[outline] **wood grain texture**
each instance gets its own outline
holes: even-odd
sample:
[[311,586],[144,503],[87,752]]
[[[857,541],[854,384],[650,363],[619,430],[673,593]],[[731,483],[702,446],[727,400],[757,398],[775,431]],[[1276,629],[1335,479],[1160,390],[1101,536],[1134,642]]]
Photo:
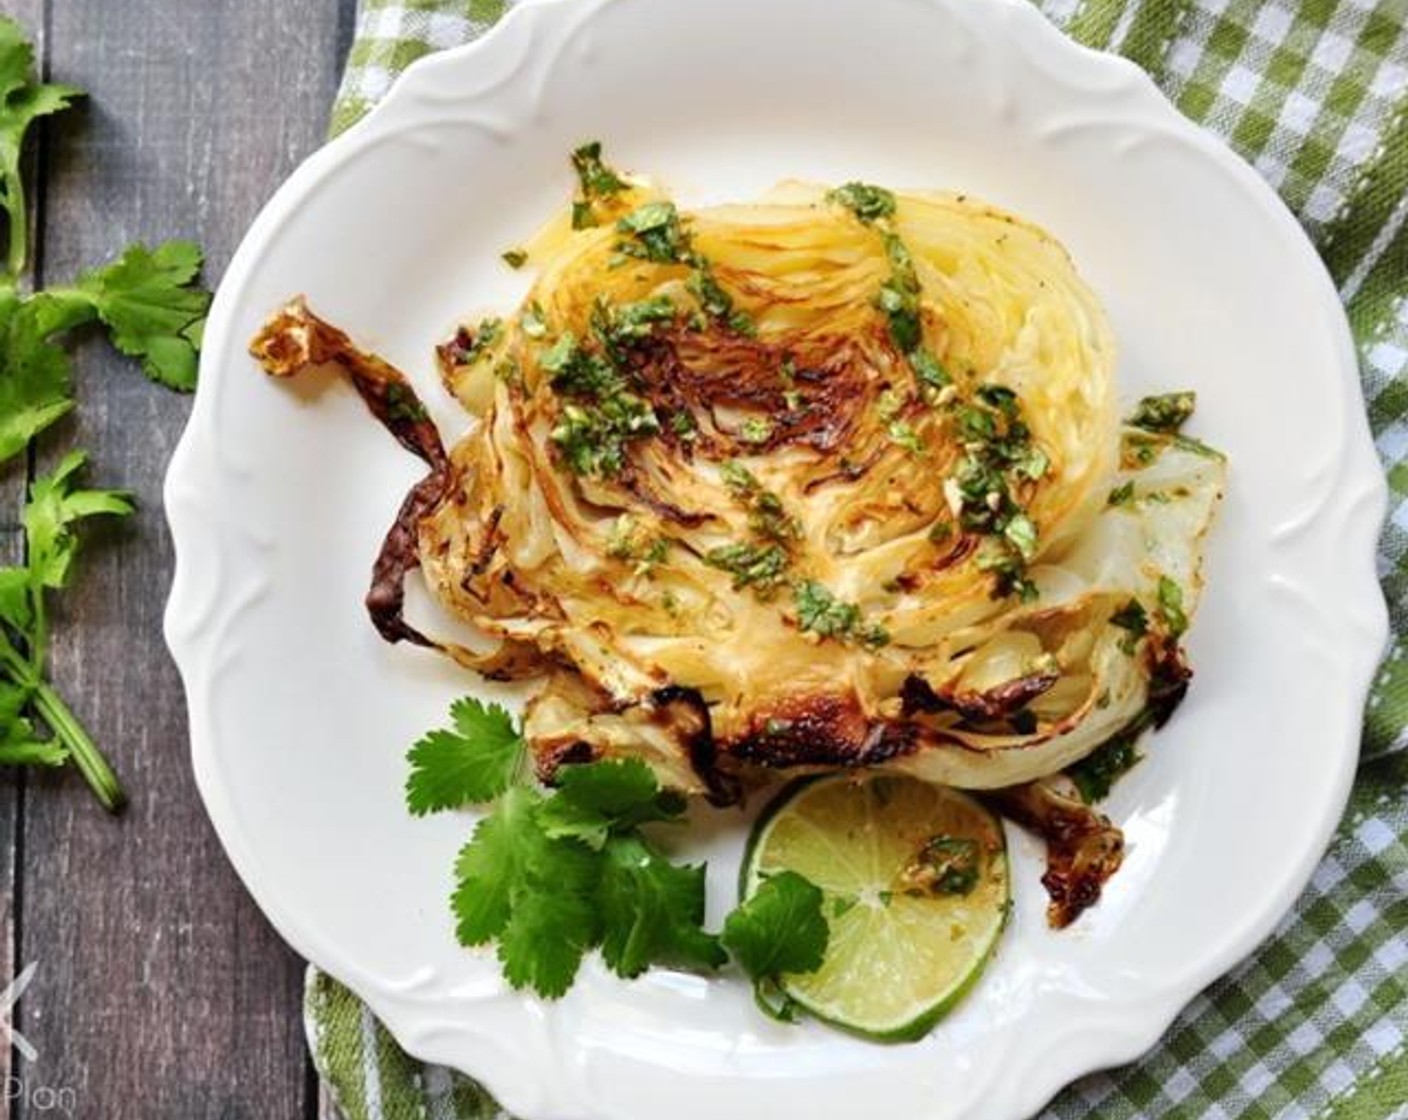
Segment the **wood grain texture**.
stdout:
[[[93,482],[134,489],[142,506],[136,519],[89,534],[86,560],[55,618],[51,675],[114,763],[132,799],[124,818],[105,816],[75,774],[28,776],[19,813],[0,797],[0,830],[19,828],[20,882],[4,896],[19,900],[18,957],[41,966],[24,1006],[23,1029],[41,1056],[27,1072],[29,1086],[72,1090],[73,1107],[62,1112],[21,1096],[6,1120],[58,1115],[115,1120],[307,1120],[317,1113],[317,1089],[308,1076],[300,1015],[302,964],[279,942],[236,881],[205,818],[190,778],[184,698],[160,632],[172,553],[160,503],[162,477],[190,402],[147,383],[136,368],[94,337],[79,348],[77,416],[40,440],[40,469],[72,445],[91,450]],[[113,256],[132,240],[195,236],[208,251],[207,280],[216,280],[253,215],[296,163],[320,143],[345,41],[349,0],[143,0],[52,0],[47,16],[51,74],[91,92],[86,108],[61,118],[46,149],[42,203],[44,279],[52,285]]]

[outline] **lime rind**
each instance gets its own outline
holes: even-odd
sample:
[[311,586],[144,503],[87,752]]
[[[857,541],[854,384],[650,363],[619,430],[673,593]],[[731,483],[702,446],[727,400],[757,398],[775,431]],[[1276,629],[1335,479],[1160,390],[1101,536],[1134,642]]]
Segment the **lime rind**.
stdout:
[[[745,898],[768,873],[788,869],[804,874],[824,890],[832,936],[822,968],[817,973],[782,976],[780,986],[790,1001],[813,1017],[876,1042],[906,1042],[921,1039],[972,990],[994,952],[1010,910],[1010,868],[1000,820],[969,795],[907,777],[837,775],[803,780],[783,791],[765,811],[751,834],[740,875],[740,892]],[[980,840],[987,855],[978,885],[965,896],[912,896],[888,891],[909,853],[916,853],[935,828]],[[896,988],[910,993],[894,999]]]

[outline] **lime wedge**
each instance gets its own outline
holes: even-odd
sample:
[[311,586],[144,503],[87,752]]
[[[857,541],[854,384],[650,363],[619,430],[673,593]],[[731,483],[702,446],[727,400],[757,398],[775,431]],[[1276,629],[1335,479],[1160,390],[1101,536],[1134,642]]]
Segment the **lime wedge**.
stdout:
[[756,825],[742,869],[741,891],[747,898],[768,875],[792,869],[822,888],[831,935],[823,965],[815,973],[783,975],[783,993],[812,1015],[853,1032],[884,1041],[912,1041],[925,1035],[970,989],[982,971],[1003,928],[1009,907],[1009,869],[1001,822],[976,800],[954,790],[906,777],[883,775],[837,775],[796,784],[781,794]]

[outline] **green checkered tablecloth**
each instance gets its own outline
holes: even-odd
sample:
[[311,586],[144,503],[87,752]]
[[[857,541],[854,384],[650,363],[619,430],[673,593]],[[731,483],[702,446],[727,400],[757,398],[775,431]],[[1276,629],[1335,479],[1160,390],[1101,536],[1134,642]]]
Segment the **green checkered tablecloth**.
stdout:
[[[1350,808],[1310,887],[1258,954],[1196,998],[1153,1052],[1131,1066],[1086,1077],[1052,1102],[1046,1117],[1325,1117],[1337,1120],[1408,1120],[1408,660],[1403,653],[1408,631],[1408,0],[1041,0],[1042,11],[1073,37],[1090,46],[1123,54],[1147,70],[1181,111],[1224,139],[1265,177],[1303,223],[1339,287],[1356,337],[1372,427],[1393,494],[1378,565],[1393,618],[1394,642],[1369,701],[1359,773]],[[349,1120],[465,1119],[500,1115],[495,1103],[463,1076],[410,1061],[349,991],[312,970],[306,1004],[309,1038],[317,1066]],[[333,132],[348,126],[384,94],[398,73],[418,57],[477,37],[505,12],[507,0],[362,0],[346,77],[333,113]]]

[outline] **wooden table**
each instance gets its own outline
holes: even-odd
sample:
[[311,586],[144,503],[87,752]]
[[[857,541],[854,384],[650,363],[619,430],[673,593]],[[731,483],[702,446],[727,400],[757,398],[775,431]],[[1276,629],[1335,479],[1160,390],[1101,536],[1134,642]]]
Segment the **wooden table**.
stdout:
[[[94,482],[133,489],[142,505],[137,518],[89,534],[75,589],[65,595],[55,625],[52,676],[113,761],[132,798],[120,820],[104,815],[77,774],[0,773],[0,989],[21,967],[37,961],[38,970],[16,1013],[17,1025],[40,1055],[34,1063],[0,1053],[0,1120],[69,1116],[95,1120],[301,1120],[319,1115],[318,1087],[306,1057],[300,1012],[303,965],[277,938],[239,885],[204,815],[190,777],[184,696],[160,630],[173,559],[160,499],[163,474],[191,401],[148,384],[137,369],[94,338],[82,344],[77,359],[78,413],[41,438],[37,458],[41,469],[72,445],[92,451]],[[38,41],[46,75],[90,91],[85,107],[52,120],[37,148],[37,281],[57,285],[134,241],[193,236],[208,250],[207,279],[213,287],[256,211],[300,160],[319,145],[353,25],[354,0],[0,0],[0,10],[20,20]],[[22,469],[1,480],[3,545],[14,555]]]

